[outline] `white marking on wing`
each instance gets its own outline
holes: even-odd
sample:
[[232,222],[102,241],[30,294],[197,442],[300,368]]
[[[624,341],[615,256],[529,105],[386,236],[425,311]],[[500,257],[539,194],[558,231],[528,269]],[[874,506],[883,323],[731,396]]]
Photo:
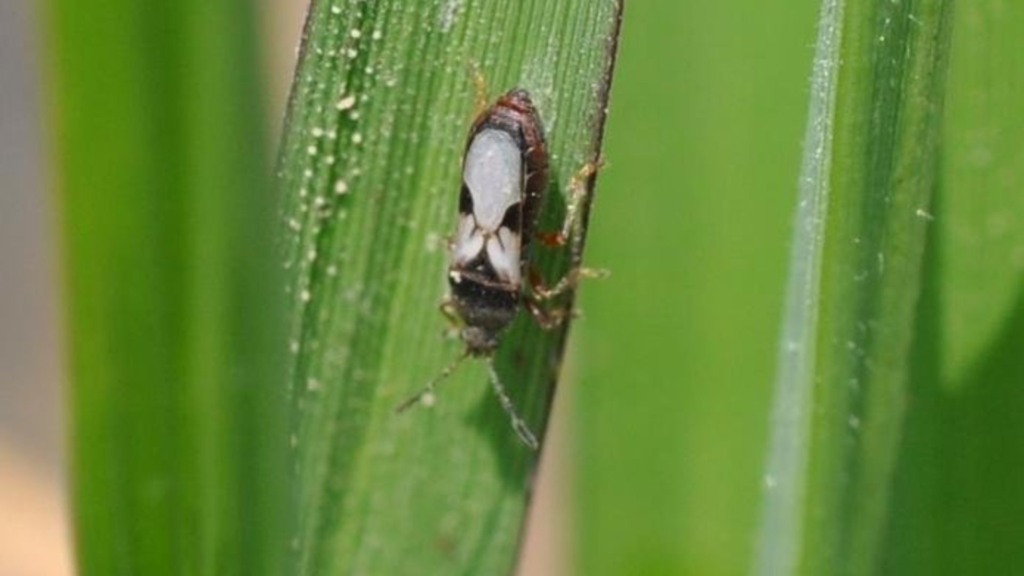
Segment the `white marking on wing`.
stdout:
[[520,242],[518,236],[505,227],[501,227],[497,234],[488,238],[487,243],[487,256],[497,275],[501,279],[514,284],[519,284],[521,280],[520,271]]
[[484,248],[484,233],[476,224],[474,217],[471,215],[463,215],[460,218],[453,245],[452,254],[452,260],[455,265],[465,264],[474,259]]
[[508,208],[522,200],[522,161],[521,152],[510,135],[502,130],[487,129],[482,131],[475,136],[466,154],[464,166],[464,180],[473,199],[473,209],[477,225],[489,232],[497,231]]

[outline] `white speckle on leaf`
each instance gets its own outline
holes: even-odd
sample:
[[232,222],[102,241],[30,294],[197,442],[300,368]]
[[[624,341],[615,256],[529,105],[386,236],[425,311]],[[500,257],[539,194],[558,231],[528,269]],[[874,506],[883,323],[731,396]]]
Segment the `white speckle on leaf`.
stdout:
[[339,99],[336,105],[336,109],[340,111],[348,110],[353,107],[356,102],[356,97],[353,95],[349,95]]
[[423,406],[427,408],[433,407],[436,401],[436,397],[433,393],[428,391],[422,396],[420,401]]
[[342,295],[343,300],[350,303],[353,303],[357,301],[360,295],[361,290],[357,287],[352,287],[344,292]]
[[346,194],[349,189],[347,182],[343,179],[340,179],[335,182],[334,186],[334,190],[335,194],[342,195]]
[[447,0],[440,10],[440,26],[443,32],[449,32],[454,23],[462,4],[462,0]]
[[441,236],[436,232],[429,232],[426,236],[425,242],[426,248],[427,253],[435,253],[440,245]]
[[362,143],[363,139],[363,137],[361,133],[357,132],[352,135],[352,143],[356,145],[358,145]]

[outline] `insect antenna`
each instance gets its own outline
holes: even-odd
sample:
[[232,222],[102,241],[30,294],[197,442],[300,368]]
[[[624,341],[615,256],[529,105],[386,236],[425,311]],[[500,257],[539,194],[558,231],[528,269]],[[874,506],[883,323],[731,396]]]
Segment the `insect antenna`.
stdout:
[[461,364],[464,360],[470,356],[470,352],[467,348],[463,353],[458,356],[454,361],[447,366],[419,392],[406,400],[396,407],[395,412],[400,414],[414,405],[425,401],[426,398],[433,396],[436,385],[450,376]]
[[533,450],[537,450],[539,446],[537,439],[528,427],[526,423],[516,410],[513,404],[499,378],[495,368],[493,358],[487,359],[487,366],[491,382],[497,396],[502,407],[508,415],[511,421],[513,428],[519,437],[527,446]]

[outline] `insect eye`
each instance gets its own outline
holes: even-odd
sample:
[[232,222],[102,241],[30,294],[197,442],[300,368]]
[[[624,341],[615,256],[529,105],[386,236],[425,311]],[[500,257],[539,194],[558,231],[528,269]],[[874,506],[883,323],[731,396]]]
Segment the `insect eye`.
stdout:
[[522,204],[518,201],[507,209],[502,219],[501,226],[506,228],[515,233],[521,233],[522,219]]

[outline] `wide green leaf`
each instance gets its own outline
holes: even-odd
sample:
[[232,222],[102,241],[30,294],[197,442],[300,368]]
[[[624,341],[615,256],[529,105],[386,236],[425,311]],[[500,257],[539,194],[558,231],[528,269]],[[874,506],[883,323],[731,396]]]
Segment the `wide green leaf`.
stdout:
[[[541,227],[548,232],[560,226],[572,177],[599,155],[621,7],[615,0],[409,3],[391,0],[372,3],[314,2],[310,12],[290,105],[280,165],[280,181],[288,198],[284,219],[291,308],[292,393],[296,416],[292,439],[296,454],[301,520],[295,543],[301,574],[503,574],[512,569],[537,457],[517,439],[489,386],[482,362],[468,362],[438,390],[436,405],[395,415],[395,408],[463,352],[464,343],[441,336],[449,326],[437,309],[446,291],[446,236],[453,232],[460,184],[460,161],[469,124],[476,113],[475,76],[483,78],[489,100],[516,86],[530,91],[546,127],[553,179]],[[566,327],[545,332],[522,313],[498,351],[497,368],[514,401],[534,430],[542,435],[560,363]],[[534,244],[535,258],[549,283],[566,270],[568,253]]]

